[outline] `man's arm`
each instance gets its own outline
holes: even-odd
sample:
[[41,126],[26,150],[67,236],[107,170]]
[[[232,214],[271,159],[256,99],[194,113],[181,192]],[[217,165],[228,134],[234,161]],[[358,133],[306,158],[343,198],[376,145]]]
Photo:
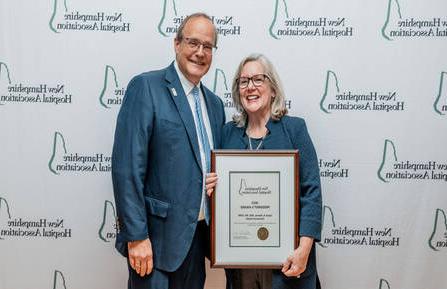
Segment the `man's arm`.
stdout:
[[151,272],[153,264],[151,243],[148,236],[147,216],[144,197],[144,182],[146,174],[148,155],[148,146],[152,129],[153,108],[146,78],[140,75],[130,81],[118,116],[112,158],[112,175],[116,207],[120,226],[118,236],[118,241],[127,243],[129,261],[132,267],[142,276]]

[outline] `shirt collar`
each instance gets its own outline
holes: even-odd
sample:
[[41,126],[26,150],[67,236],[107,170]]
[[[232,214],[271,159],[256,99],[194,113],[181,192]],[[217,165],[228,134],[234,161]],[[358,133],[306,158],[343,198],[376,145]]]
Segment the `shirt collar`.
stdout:
[[[189,95],[194,87],[195,87],[195,85],[187,79],[180,69],[179,69],[177,61],[175,59],[174,64],[174,66],[176,70],[180,80],[180,82],[185,93],[185,95]],[[201,81],[198,86],[200,88]]]

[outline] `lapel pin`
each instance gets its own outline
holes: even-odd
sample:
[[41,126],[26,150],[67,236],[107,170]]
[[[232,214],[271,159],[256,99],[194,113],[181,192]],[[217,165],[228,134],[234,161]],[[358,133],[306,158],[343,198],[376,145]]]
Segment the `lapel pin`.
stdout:
[[177,96],[177,92],[176,92],[175,88],[171,88],[171,89],[173,96]]

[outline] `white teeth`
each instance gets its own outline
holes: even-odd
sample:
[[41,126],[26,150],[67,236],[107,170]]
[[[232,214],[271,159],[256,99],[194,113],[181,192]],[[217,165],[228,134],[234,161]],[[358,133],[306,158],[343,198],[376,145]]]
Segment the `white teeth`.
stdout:
[[200,62],[199,62],[191,60],[191,62],[197,65],[204,65]]
[[254,95],[249,95],[251,96],[247,96],[248,101],[249,100],[253,100],[259,98],[258,96]]

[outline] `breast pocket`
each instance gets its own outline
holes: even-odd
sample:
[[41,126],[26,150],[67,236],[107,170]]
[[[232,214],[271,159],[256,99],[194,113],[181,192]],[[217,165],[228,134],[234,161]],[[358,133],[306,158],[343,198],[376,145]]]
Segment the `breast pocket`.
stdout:
[[172,141],[178,140],[184,138],[186,135],[186,131],[182,122],[180,121],[175,121],[167,119],[160,119],[158,128],[157,133],[159,137],[161,137],[171,144],[173,143]]

